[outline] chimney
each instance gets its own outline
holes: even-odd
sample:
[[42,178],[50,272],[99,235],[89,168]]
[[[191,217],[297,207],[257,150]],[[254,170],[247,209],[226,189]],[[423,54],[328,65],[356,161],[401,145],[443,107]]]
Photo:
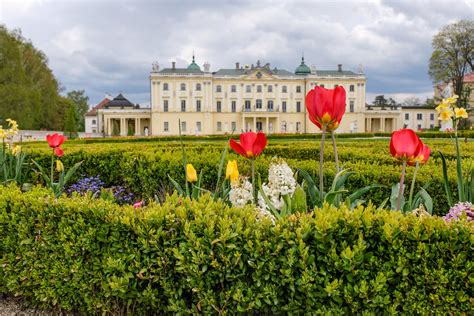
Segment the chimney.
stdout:
[[338,64],[338,72],[342,72],[342,64]]
[[172,68],[173,70],[176,69],[176,63],[174,60],[172,63]]
[[240,67],[240,66],[239,62],[236,62],[235,65],[236,65],[236,69],[239,69]]

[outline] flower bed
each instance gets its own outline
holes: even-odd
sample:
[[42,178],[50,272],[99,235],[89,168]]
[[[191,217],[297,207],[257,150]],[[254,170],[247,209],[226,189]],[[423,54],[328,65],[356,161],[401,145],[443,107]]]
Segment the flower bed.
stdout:
[[88,314],[111,313],[200,313],[204,314],[224,312],[263,313],[350,313],[459,314],[472,312],[474,261],[473,224],[462,220],[449,223],[438,217],[418,217],[394,211],[376,211],[371,206],[354,209],[325,207],[312,213],[286,217],[273,224],[268,220],[256,220],[254,209],[249,206],[242,209],[231,208],[206,196],[193,200],[172,196],[161,206],[153,203],[142,209],[81,197],[55,199],[47,190],[36,188],[24,194],[17,187],[0,187],[0,293],[22,297],[32,305],[59,310],[73,310]]

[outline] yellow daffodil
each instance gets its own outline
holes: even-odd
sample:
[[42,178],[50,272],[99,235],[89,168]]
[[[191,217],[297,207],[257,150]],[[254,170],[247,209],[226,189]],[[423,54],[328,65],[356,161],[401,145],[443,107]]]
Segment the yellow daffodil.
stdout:
[[444,102],[440,103],[436,108],[436,110],[438,113],[439,114],[443,111],[447,109],[448,107],[449,109],[449,104]]
[[463,108],[457,108],[453,111],[455,111],[455,117],[458,118],[468,118],[468,114],[466,110]]
[[454,94],[453,96],[445,99],[443,99],[443,103],[447,103],[450,104],[455,105],[459,96]]
[[197,173],[195,169],[192,165],[193,164],[187,164],[186,167],[186,179],[187,181],[192,183],[197,181]]
[[7,119],[5,120],[9,123],[9,127],[10,127],[6,132],[7,137],[12,137],[18,133],[18,125],[16,121],[11,119]]
[[238,182],[239,173],[236,160],[230,160],[227,165],[226,172],[226,179],[230,179],[231,183],[235,183]]
[[60,160],[56,160],[56,169],[59,173],[60,172],[64,171],[64,166],[63,164]]
[[453,117],[454,113],[450,108],[444,110],[439,113],[439,119],[442,121],[448,121]]
[[13,145],[15,146],[12,146],[11,151],[13,155],[18,155],[21,151],[21,146],[17,145]]
[[4,139],[5,138],[7,134],[6,135],[6,130],[3,129],[1,125],[0,126],[0,139]]

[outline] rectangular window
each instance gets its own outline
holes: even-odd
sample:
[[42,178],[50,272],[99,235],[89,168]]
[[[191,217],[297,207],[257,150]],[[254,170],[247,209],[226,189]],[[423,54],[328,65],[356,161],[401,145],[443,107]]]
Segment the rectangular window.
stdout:
[[287,93],[287,86],[282,86],[282,93]]
[[262,107],[262,101],[261,99],[257,99],[256,102],[256,109],[261,109]]
[[236,90],[236,85],[232,85],[231,88],[231,92],[234,92],[235,94]]
[[196,123],[196,132],[201,132],[201,122],[199,121],[197,122]]
[[430,129],[433,129],[434,128],[434,124],[430,124]]
[[269,93],[273,92],[273,86],[271,85],[268,86],[268,91]]
[[164,112],[168,112],[168,107],[169,101],[167,100],[162,101],[164,102],[163,105],[163,110]]
[[422,125],[420,124],[417,125],[417,130],[421,130],[422,129]]
[[267,110],[269,111],[273,111],[273,101],[271,100],[270,99],[267,103]]
[[216,88],[216,92],[221,92],[222,90],[222,89],[221,85],[217,85]]
[[250,111],[251,109],[251,101],[249,100],[245,100],[245,111]]
[[201,100],[196,100],[196,112],[201,112]]
[[181,100],[181,112],[186,112],[186,100]]
[[301,122],[296,122],[296,132],[300,132],[301,130]]
[[405,120],[409,120],[409,113],[405,113]]
[[186,84],[184,83],[183,82],[180,86],[180,90],[183,91],[187,90],[186,89]]
[[422,120],[422,113],[417,113],[417,120]]
[[349,108],[350,112],[354,112],[354,101],[350,101],[350,110]]
[[296,104],[296,110],[297,112],[301,112],[301,103],[299,100]]
[[354,92],[355,90],[355,89],[354,85],[350,85],[350,90],[349,88],[350,92]]
[[164,122],[164,126],[163,129],[165,132],[169,131],[169,124],[166,120],[166,122]]
[[96,120],[92,120],[92,124],[95,125],[96,124]]
[[284,101],[282,103],[282,112],[287,112],[287,103],[288,102]]
[[296,91],[297,93],[301,93],[301,86],[296,86]]
[[217,112],[221,112],[222,108],[221,107],[221,101],[217,101],[216,106],[216,110]]
[[251,92],[251,87],[252,86],[248,85],[246,87],[246,92],[249,93]]
[[201,91],[201,85],[202,84],[198,83],[196,85],[196,91]]
[[261,93],[262,92],[262,88],[261,85],[258,85],[257,88],[257,93]]
[[186,132],[186,126],[187,128],[186,124],[186,123],[187,122],[183,121],[181,123],[181,130],[182,132]]
[[232,112],[236,112],[236,101],[231,101],[231,110]]
[[217,122],[217,131],[222,131],[222,122]]
[[234,121],[232,122],[231,123],[231,129],[232,131],[236,131],[236,122]]
[[430,120],[433,121],[434,121],[435,116],[434,113],[430,113]]
[[168,83],[164,83],[163,85],[163,89],[164,91],[168,91],[169,88]]

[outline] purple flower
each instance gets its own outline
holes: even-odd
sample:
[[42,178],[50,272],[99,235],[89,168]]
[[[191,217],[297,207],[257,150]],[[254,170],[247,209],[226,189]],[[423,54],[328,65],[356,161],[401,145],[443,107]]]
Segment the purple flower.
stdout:
[[79,180],[74,184],[71,185],[67,191],[67,192],[70,196],[73,192],[75,192],[81,195],[84,195],[90,192],[94,195],[98,194],[104,186],[105,185],[103,181],[101,180],[99,174],[98,176],[92,177],[86,177]]
[[443,217],[444,220],[449,223],[453,220],[459,220],[463,213],[465,213],[467,217],[467,221],[474,221],[474,206],[469,202],[459,202],[451,208],[447,214]]

